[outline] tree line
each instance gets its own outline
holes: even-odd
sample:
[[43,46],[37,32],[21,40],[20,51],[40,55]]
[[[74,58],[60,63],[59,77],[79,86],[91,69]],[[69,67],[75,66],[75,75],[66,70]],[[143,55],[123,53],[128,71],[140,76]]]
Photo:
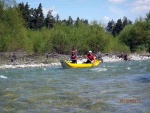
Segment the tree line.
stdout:
[[22,3],[20,3],[19,2],[18,7],[22,14],[24,21],[25,19],[25,24],[26,28],[31,28],[29,29],[35,30],[40,29],[45,26],[45,27],[49,28],[53,28],[54,26],[54,24],[60,24],[58,25],[64,24],[68,26],[71,25],[78,25],[79,21],[83,23],[88,24],[88,20],[87,19],[83,20],[85,19],[81,19],[78,17],[75,22],[70,15],[68,18],[68,20],[60,20],[58,13],[55,18],[52,14],[53,10],[49,10],[45,18],[43,12],[42,8],[42,4],[40,3],[38,7],[39,8],[30,8],[27,2],[25,5],[22,1]]
[[[150,11],[146,14],[146,18],[141,18],[137,19],[134,23],[125,17],[122,19],[118,19],[116,23],[114,20],[109,21],[107,27],[105,28],[101,25],[104,23],[100,23],[96,20],[90,23],[89,23],[87,19],[80,19],[78,16],[76,20],[73,20],[70,15],[67,20],[60,20],[58,13],[55,18],[52,14],[52,10],[48,11],[48,12],[45,18],[44,16],[41,2],[37,8],[30,8],[27,2],[26,4],[22,3],[16,4],[14,0],[13,4],[14,4],[12,8],[12,1],[10,0],[4,1],[6,0],[0,0],[0,28],[1,26],[0,33],[0,51],[22,51],[32,53],[56,52],[62,54],[70,54],[71,49],[74,48],[78,49],[79,53],[84,54],[87,50],[91,50],[95,52],[129,52],[127,53],[134,52],[150,52]],[[8,4],[8,1],[11,1],[11,5]]]

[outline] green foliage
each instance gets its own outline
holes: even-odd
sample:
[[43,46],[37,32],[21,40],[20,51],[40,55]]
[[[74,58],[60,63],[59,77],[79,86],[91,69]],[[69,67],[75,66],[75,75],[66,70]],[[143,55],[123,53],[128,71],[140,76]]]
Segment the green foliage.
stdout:
[[146,46],[144,45],[139,45],[138,47],[137,45],[135,49],[136,53],[141,53],[139,54],[146,53],[148,51]]
[[24,23],[24,22],[21,15],[17,9],[16,8],[8,7],[8,8],[4,10],[4,8],[2,8],[2,14],[0,20],[0,25],[2,29],[0,29],[0,51],[16,51],[20,50],[25,51],[31,51],[29,50],[28,50],[28,46],[29,42],[26,32],[26,30],[23,25]]
[[[141,50],[145,50],[148,51],[149,50],[150,42],[150,32],[147,28],[147,25],[145,21],[135,21],[137,22],[134,25],[130,25],[126,27],[125,28],[119,35],[119,37],[118,35],[120,41],[130,47],[130,49],[132,52],[136,52],[137,49],[139,52],[139,48],[141,48]],[[145,49],[142,49],[143,48]]]
[[121,43],[118,38],[114,38],[114,37],[110,35],[109,38],[110,36],[108,43],[107,41],[107,46],[105,47],[105,51],[103,52],[109,53],[118,52],[122,53],[120,52],[130,53],[130,51],[129,47],[124,44]]
[[30,20],[31,16],[30,18],[30,12],[28,3],[27,2],[24,6],[24,3],[19,3],[18,7],[22,14],[23,20],[24,18],[26,28],[29,28],[30,26]]
[[[54,20],[55,21],[53,16],[52,15],[52,10],[49,10],[46,18],[45,19],[45,24],[47,28],[53,28],[54,24]],[[57,20],[58,22],[58,18],[57,16]]]
[[146,14],[146,18],[145,19],[147,22],[150,21],[150,11]]
[[35,31],[29,30],[27,31],[28,37],[30,40],[30,44],[31,42],[30,47],[29,49],[33,52],[40,53],[48,52],[51,52],[52,50],[53,45],[52,44],[51,31],[45,28],[41,29],[43,30],[37,31],[39,30]]
[[[150,41],[149,18],[149,13],[145,20],[137,20],[132,26],[130,21],[126,18],[122,21],[118,20],[116,24],[113,21],[109,23],[109,29],[108,29],[110,33],[106,33],[101,23],[94,21],[90,24],[88,24],[88,21],[83,19],[77,18],[76,21],[72,20],[71,16],[69,16],[68,20],[62,20],[64,21],[59,20],[59,15],[55,19],[52,15],[52,11],[50,11],[45,19],[45,27],[44,24],[44,19],[42,11],[42,7],[41,3],[37,9],[31,8],[30,13],[29,12],[29,8],[28,4],[24,5],[25,4],[20,4],[19,9],[15,7],[8,7],[4,9],[5,5],[0,2],[0,28],[1,26],[0,33],[0,51],[22,51],[31,53],[32,52],[40,53],[51,52],[56,52],[62,54],[70,54],[73,47],[78,50],[79,54],[86,54],[87,50],[91,50],[96,53],[100,51],[103,52],[125,52],[129,53],[131,49],[132,52],[150,51]],[[115,29],[114,36],[111,34]],[[32,18],[29,14],[33,14]]]
[[146,20],[147,25],[147,29],[150,30],[150,10],[146,15],[145,22]]
[[123,30],[125,26],[133,24],[132,23],[132,21],[128,20],[127,17],[124,17],[122,20],[120,19],[117,20],[117,22],[116,24],[113,20],[108,22],[108,24],[106,28],[107,32],[111,33],[114,37],[115,36],[119,35],[122,30]]
[[116,36],[122,31],[123,27],[123,25],[121,19],[118,19],[118,20],[115,26],[114,27],[112,34],[115,36]]
[[41,3],[39,5],[37,9],[35,8],[34,10],[33,8],[29,9],[29,7],[28,3],[24,4],[23,2],[21,3],[19,3],[18,8],[21,12],[22,14],[23,20],[24,18],[26,28],[31,28],[29,29],[38,30],[43,28],[41,27],[43,27],[45,23],[44,16]]

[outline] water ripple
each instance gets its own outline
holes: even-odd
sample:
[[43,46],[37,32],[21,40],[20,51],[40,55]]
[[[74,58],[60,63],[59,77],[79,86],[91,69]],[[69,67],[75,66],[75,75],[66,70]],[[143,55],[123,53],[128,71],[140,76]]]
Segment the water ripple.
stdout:
[[[33,113],[39,113],[44,112],[61,113],[97,113],[101,112],[108,113],[119,113],[123,112],[135,113],[145,112],[149,113],[150,109],[149,107],[150,103],[150,60],[146,61],[136,61],[126,62],[104,63],[99,66],[95,68],[75,69],[63,69],[59,66],[43,68],[36,68],[16,69],[0,70],[0,109],[2,113],[4,112]],[[123,101],[126,103],[120,103],[121,99],[129,100],[130,99],[141,99],[141,103],[127,103],[127,101]]]

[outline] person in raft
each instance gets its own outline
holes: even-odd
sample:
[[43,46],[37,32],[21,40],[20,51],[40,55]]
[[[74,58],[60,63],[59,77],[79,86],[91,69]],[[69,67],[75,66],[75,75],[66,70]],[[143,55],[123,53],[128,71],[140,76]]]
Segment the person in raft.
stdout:
[[87,61],[83,63],[94,63],[95,58],[93,54],[92,55],[92,51],[88,51],[90,52],[86,55],[85,56],[87,59]]
[[71,55],[71,59],[72,63],[77,63],[77,56],[75,51],[73,50]]

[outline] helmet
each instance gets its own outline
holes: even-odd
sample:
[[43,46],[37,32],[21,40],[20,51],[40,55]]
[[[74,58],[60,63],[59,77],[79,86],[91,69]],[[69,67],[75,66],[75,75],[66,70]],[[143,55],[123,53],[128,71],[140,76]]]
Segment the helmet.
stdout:
[[89,53],[92,53],[92,51],[89,51]]

